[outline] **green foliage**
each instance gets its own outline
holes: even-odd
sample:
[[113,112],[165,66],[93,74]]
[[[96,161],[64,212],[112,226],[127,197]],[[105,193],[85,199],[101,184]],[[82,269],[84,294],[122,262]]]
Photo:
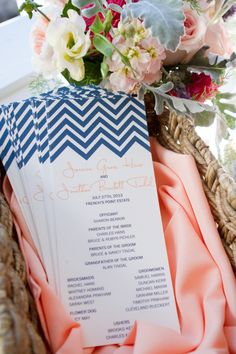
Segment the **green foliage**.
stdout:
[[196,126],[207,127],[211,125],[214,121],[216,117],[220,118],[221,132],[223,126],[224,136],[228,137],[228,133],[227,128],[236,129],[236,105],[231,100],[236,98],[236,94],[226,93],[218,93],[214,99],[213,102],[214,107],[214,111],[205,111],[194,114],[192,114]]
[[127,18],[138,18],[144,21],[145,28],[150,28],[153,36],[157,38],[164,47],[172,51],[176,50],[179,44],[180,38],[184,33],[184,22],[183,5],[182,0],[140,0],[134,3],[130,2],[125,5],[122,12],[122,17],[124,21]]
[[236,107],[235,103],[232,103],[232,99],[236,99],[236,94],[224,93],[220,93],[216,96],[215,103],[219,111],[229,129],[236,129]]
[[62,17],[68,17],[68,12],[69,10],[73,10],[80,14],[80,9],[73,4],[72,1],[73,0],[69,0],[65,5],[62,12]]
[[147,85],[143,85],[140,91],[140,98],[143,99],[146,91],[149,91],[153,93],[155,100],[155,110],[158,116],[164,112],[165,105],[169,107],[169,109],[174,110],[180,113],[185,114],[196,113],[201,112],[206,110],[210,110],[210,107],[193,100],[180,98],[168,95],[168,92],[172,90],[174,86],[172,82],[168,82],[158,87],[154,87]]
[[109,10],[108,10],[105,17],[103,25],[104,27],[104,33],[108,33],[110,30],[111,29],[113,16],[111,11]]
[[192,72],[201,73],[205,73],[206,75],[210,75],[213,80],[217,83],[219,84],[221,83],[221,79],[225,72],[226,67],[229,62],[229,60],[223,58],[212,53],[207,54],[206,56],[206,52],[209,48],[208,46],[204,46],[194,55],[190,62],[186,65],[180,65],[180,67],[187,67],[187,70]]
[[110,9],[116,12],[121,13],[122,11],[122,7],[118,6],[120,5],[114,4],[110,3],[112,4],[108,4],[108,9]]
[[98,60],[84,59],[85,71],[85,78],[79,82],[72,79],[68,70],[66,68],[62,73],[62,74],[69,83],[79,86],[83,86],[91,84],[97,85],[101,82],[102,78],[101,71],[100,72],[101,57],[100,60]]
[[112,14],[110,10],[106,13],[104,21],[102,21],[99,15],[96,15],[95,19],[90,28],[91,29],[93,33],[97,34],[98,33],[104,33],[104,34],[108,33],[111,27],[112,23]]
[[112,14],[110,10],[112,10],[121,13],[122,9],[119,5],[115,4],[108,4],[106,0],[72,0],[74,5],[80,9],[82,16],[89,18],[95,16],[99,13],[103,14],[103,15],[105,19],[104,21],[105,25],[104,23],[105,30],[108,24],[111,24],[112,18]]
[[20,5],[19,11],[20,13],[24,11],[26,12],[30,19],[33,17],[33,13],[34,11],[38,11],[39,8],[43,6],[36,3],[32,0],[25,0],[21,6]]
[[111,57],[115,49],[115,46],[104,36],[98,33],[97,32],[94,36],[93,41],[94,46],[97,50],[97,51],[101,53],[106,57]]
[[215,119],[216,113],[217,112],[211,111],[203,111],[198,113],[192,114],[192,118],[193,116],[195,126],[206,127],[208,127],[212,125]]
[[63,86],[63,84],[62,80],[59,79],[61,78],[47,80],[42,74],[39,74],[30,82],[28,87],[30,91],[31,95],[35,95],[37,96],[48,91],[52,90],[57,89],[61,86]]
[[103,23],[98,15],[96,15],[95,19],[91,26],[90,27],[90,28],[94,34],[103,32],[104,30],[104,28]]
[[115,50],[118,54],[119,54],[124,65],[125,65],[132,69],[129,59],[120,52],[106,37],[98,33],[94,35],[93,42],[94,46],[98,52],[99,52],[105,56],[105,57],[110,58]]
[[101,64],[101,70],[102,78],[104,79],[108,76],[109,70],[109,68],[106,62],[104,60]]
[[106,10],[105,12],[104,6],[107,7],[107,4],[105,0],[92,0],[94,1],[88,0],[74,0],[74,2],[75,6],[79,7],[81,12],[82,16],[89,18],[98,14],[99,13],[101,13],[105,15]]
[[199,15],[201,11],[201,7],[198,0],[184,0],[185,2],[189,4],[191,8],[197,12]]

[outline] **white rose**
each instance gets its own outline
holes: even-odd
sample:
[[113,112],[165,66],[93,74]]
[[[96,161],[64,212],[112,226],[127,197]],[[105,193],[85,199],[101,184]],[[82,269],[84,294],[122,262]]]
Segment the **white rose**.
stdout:
[[57,66],[58,70],[61,72],[67,68],[73,80],[80,81],[84,78],[85,72],[83,58],[86,54],[89,48],[91,43],[90,38],[90,33],[85,34],[86,25],[84,19],[73,10],[68,10],[68,18],[58,18],[54,21],[50,22],[47,29],[46,36],[47,40],[54,50],[54,54],[56,58]]

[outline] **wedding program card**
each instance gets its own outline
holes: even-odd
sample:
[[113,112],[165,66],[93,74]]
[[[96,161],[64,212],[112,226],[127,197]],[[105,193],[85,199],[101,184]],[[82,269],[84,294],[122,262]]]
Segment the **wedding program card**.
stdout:
[[41,96],[0,108],[0,156],[3,162],[36,247],[47,273],[49,284],[59,297],[70,315],[81,324],[82,339],[84,347],[122,343],[137,320],[156,325],[166,326],[178,331],[179,327],[172,286],[159,208],[147,129],[144,105],[136,99],[123,94],[115,94],[94,86],[84,88],[64,87]]
[[179,327],[168,262],[161,220],[147,129],[144,105],[136,99],[123,95],[116,95],[101,98],[101,96],[59,100],[47,99],[47,117],[50,163],[51,167],[50,178],[47,184],[48,191],[53,197],[56,242],[58,252],[60,284],[60,296],[70,315],[81,324],[83,345],[87,347],[110,344],[122,343],[134,324],[136,320],[168,327],[178,331]]

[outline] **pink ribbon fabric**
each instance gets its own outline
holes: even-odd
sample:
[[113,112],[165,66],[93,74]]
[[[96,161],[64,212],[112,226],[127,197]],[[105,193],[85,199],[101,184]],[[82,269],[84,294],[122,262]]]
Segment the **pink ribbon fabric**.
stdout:
[[35,298],[39,314],[44,331],[53,353],[58,354],[177,354],[189,353],[216,354],[236,353],[236,282],[230,265],[220,240],[210,209],[203,191],[201,181],[193,157],[186,155],[180,155],[167,150],[151,139],[153,162],[169,261],[181,331],[180,335],[170,329],[138,321],[123,345],[117,345],[83,349],[81,341],[80,325],[72,320],[65,310],[47,281],[47,277],[39,258],[15,197],[8,180],[5,180],[4,187],[6,197],[12,210],[21,248],[26,261],[28,273],[28,280]]

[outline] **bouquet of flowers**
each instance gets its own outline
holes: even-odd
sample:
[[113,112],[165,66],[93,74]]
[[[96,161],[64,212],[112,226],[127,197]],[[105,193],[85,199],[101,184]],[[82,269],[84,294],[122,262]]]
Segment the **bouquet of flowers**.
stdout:
[[219,88],[224,82],[226,71],[235,65],[236,59],[225,25],[228,18],[236,12],[236,4],[235,0],[80,0],[48,0],[48,6],[43,8],[32,0],[26,0],[21,7],[20,11],[25,10],[31,19],[34,11],[38,14],[32,33],[34,53],[34,62],[39,71],[46,74],[61,73],[71,83],[78,85],[96,84],[114,91],[122,91],[129,94],[134,94],[143,99],[145,92],[152,92],[155,98],[155,109],[157,114],[161,114],[165,106],[182,113],[194,113],[206,110],[205,101],[215,98]]

